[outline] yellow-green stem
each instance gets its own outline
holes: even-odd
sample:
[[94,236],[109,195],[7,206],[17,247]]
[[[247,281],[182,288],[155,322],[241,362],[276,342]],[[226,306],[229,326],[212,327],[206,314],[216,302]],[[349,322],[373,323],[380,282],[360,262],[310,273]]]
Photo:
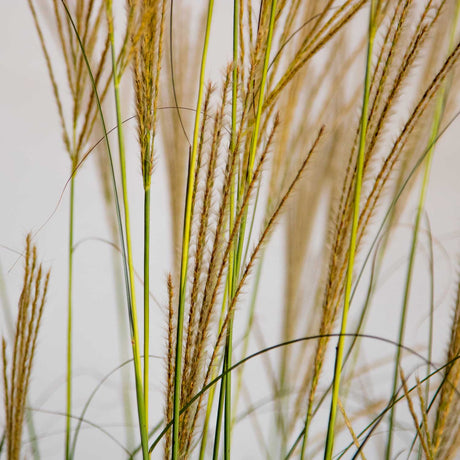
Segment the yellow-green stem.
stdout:
[[[222,329],[223,324],[226,312],[226,308],[229,291],[228,286],[229,279],[227,276],[227,285],[224,291],[224,293],[220,315],[218,324],[218,328],[219,334]],[[204,425],[206,431],[209,424],[211,413],[216,388],[214,385],[210,390],[208,400],[206,413],[205,418]],[[200,460],[204,458],[207,440],[207,432],[204,432],[201,443],[200,450]],[[220,437],[219,418],[221,421],[221,413],[223,406],[219,403],[217,411],[216,422],[216,432],[219,431],[219,435]],[[211,379],[215,379],[218,373],[216,368],[212,370]],[[213,449],[216,450],[216,445],[215,443]],[[221,397],[219,396],[219,402]],[[231,252],[229,256],[231,256]]]
[[[341,378],[345,339],[344,334],[346,334],[352,284],[354,262],[356,250],[356,246],[363,172],[364,158],[366,143],[366,137],[368,121],[368,112],[373,44],[376,30],[375,19],[378,0],[372,0],[370,6],[367,57],[366,64],[363,98],[363,102],[360,127],[360,133],[356,175],[352,225],[350,240],[347,271],[345,285],[344,302],[341,326],[336,353],[331,403],[324,457],[325,460],[331,460],[332,456],[335,434],[335,426],[337,411]],[[303,460],[305,452],[305,444],[306,437],[304,436],[302,445],[301,458]]]
[[270,19],[267,39],[267,43],[264,57],[264,61],[260,86],[258,102],[254,128],[253,134],[251,140],[248,169],[248,178],[247,183],[251,182],[258,141],[263,106],[264,101],[265,89],[269,65],[270,56],[276,13],[277,0],[272,0],[271,6]]
[[[219,460],[219,450],[221,433],[222,423],[222,415],[224,411],[225,393],[225,381],[223,376],[221,382],[220,391],[216,421],[215,436],[213,450],[213,460]],[[226,356],[224,356],[224,360],[223,367],[227,373],[226,365],[225,364]]]
[[[412,281],[414,264],[418,238],[419,229],[429,176],[433,149],[430,149],[426,161],[423,182],[420,195],[411,243],[409,260],[404,290],[398,337],[398,344],[403,344],[405,331],[407,312],[410,295],[410,288]],[[399,378],[399,372],[401,360],[401,347],[397,347],[393,375],[392,398],[396,397]],[[389,428],[386,449],[386,459],[389,460],[391,457],[393,434],[393,429],[395,413],[395,406],[392,406],[390,411],[389,420]]]
[[183,328],[188,265],[188,261],[192,214],[192,198],[194,186],[200,121],[201,108],[204,89],[204,83],[206,62],[209,40],[214,0],[209,0],[208,5],[207,19],[200,71],[198,95],[196,109],[192,147],[189,157],[188,178],[187,183],[186,202],[184,216],[184,221],[182,249],[179,298],[176,339],[175,367],[173,405],[173,428],[172,451],[172,459],[177,460],[179,455],[179,420],[181,391],[182,369]]
[[116,62],[114,38],[112,18],[112,1],[108,0],[106,5],[109,23],[109,37],[111,49],[112,63],[112,69],[116,110],[120,165],[122,182],[122,190],[125,224],[125,228],[129,281],[131,301],[131,312],[132,322],[131,326],[132,344],[135,378],[136,393],[140,433],[143,456],[143,460],[149,460],[148,447],[148,433],[145,414],[145,408],[140,357],[140,352],[138,328],[137,313],[135,294],[135,282],[131,240],[129,209],[126,173],[126,164],[125,151],[119,91],[120,80]]
[[[248,166],[245,184],[238,183],[239,199],[244,195],[247,185],[252,181],[254,165],[258,142],[267,76],[276,14],[276,0],[272,0],[269,26],[257,106],[254,128],[251,138],[248,161]],[[232,364],[232,341],[233,315],[231,315],[228,322],[228,329],[224,351],[223,372],[224,376],[221,387],[221,396],[219,400],[219,407],[217,416],[216,443],[220,434],[220,428],[222,391],[225,395],[224,452],[224,459],[230,459],[231,433],[232,418],[231,413],[231,376],[228,370]],[[231,303],[234,296],[242,262],[242,257],[246,231],[247,208],[244,213],[239,231],[237,246],[232,248],[229,258],[229,265],[227,285],[229,304]],[[232,107],[232,131],[231,146],[235,148],[234,143],[236,128],[237,75],[238,41],[239,32],[238,30],[239,2],[235,0],[234,7],[233,50],[233,62]],[[232,182],[230,218],[230,228],[232,228],[234,213],[233,205],[234,187]]]
[[72,293],[73,271],[73,255],[74,233],[74,214],[75,180],[74,169],[76,162],[72,160],[70,190],[69,217],[69,230],[68,253],[68,300],[67,323],[67,329],[66,368],[67,373],[66,378],[66,420],[65,443],[65,456],[66,460],[70,460],[71,434],[71,422],[72,400]]
[[225,386],[225,407],[224,430],[224,460],[230,460],[231,435],[232,422],[231,391],[231,373],[227,371],[231,366],[232,355],[233,335],[232,331],[233,325],[233,314],[231,314],[231,318],[228,325],[227,344],[226,342],[225,352],[226,358],[224,364],[224,371],[227,372],[224,382]]
[[[234,0],[233,17],[233,58],[232,81],[232,114],[230,150],[233,151],[236,147],[236,131],[238,76],[238,65],[239,11],[239,0]],[[232,424],[232,416],[231,373],[226,373],[222,383],[222,388],[225,393],[225,409],[224,428],[224,460],[230,459],[231,436]],[[230,252],[229,263],[228,281],[227,285],[228,291],[228,299],[230,300],[234,297],[235,282],[238,271],[238,267],[234,265],[235,261],[232,248]],[[228,330],[225,347],[224,372],[231,366],[232,360],[232,339],[233,317],[231,317],[228,326]],[[233,228],[234,212],[234,180],[232,179],[231,188],[232,186],[230,209],[230,217],[229,228]]]
[[[212,408],[213,401],[214,401],[215,388],[214,386],[210,388],[209,393],[206,410],[205,416],[203,424],[202,435],[200,446],[199,460],[204,460],[206,451],[207,439],[209,424]],[[213,370],[211,377],[211,381],[215,378],[217,374],[217,370]]]
[[149,270],[150,248],[150,187],[144,191],[144,381],[143,379],[144,393],[145,417],[147,428],[148,430],[148,418],[149,410],[148,403],[149,399],[148,395],[149,387],[149,288]]

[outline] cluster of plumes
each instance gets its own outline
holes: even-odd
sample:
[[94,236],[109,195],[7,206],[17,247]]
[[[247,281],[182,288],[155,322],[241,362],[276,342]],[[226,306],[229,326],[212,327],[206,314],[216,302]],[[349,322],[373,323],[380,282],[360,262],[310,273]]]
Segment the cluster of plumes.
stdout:
[[[33,0],[27,0],[31,11],[44,55],[62,128],[63,142],[72,162],[72,171],[83,158],[84,149],[88,147],[98,115],[97,101],[76,34],[69,22],[64,8],[59,0],[55,0],[46,6],[41,2]],[[107,33],[105,10],[104,2],[96,2],[92,0],[79,0],[71,7],[71,13],[75,19],[75,24],[88,60],[93,69],[94,82],[99,91],[99,97],[102,102],[107,94],[111,79],[110,64],[110,45]],[[57,33],[57,40],[64,64],[66,79],[58,78],[55,60],[50,57],[51,49],[49,45],[50,40],[45,34],[39,19],[39,10],[49,10],[48,15],[52,17]],[[118,57],[120,61],[125,60],[124,53]],[[63,95],[70,94],[70,101]]]
[[5,412],[5,434],[7,446],[6,452],[9,460],[19,460],[21,456],[22,436],[23,426],[26,410],[26,399],[28,391],[34,356],[36,351],[37,339],[45,303],[50,273],[45,271],[37,261],[36,247],[31,244],[31,235],[28,235],[26,241],[24,282],[19,301],[13,349],[10,364],[7,358],[7,345],[4,338],[2,342],[3,377]]
[[[194,226],[192,233],[194,251],[190,256],[193,269],[190,274],[186,330],[184,344],[183,375],[181,385],[181,407],[186,406],[191,400],[212,378],[226,334],[229,322],[255,262],[286,202],[298,182],[322,135],[322,130],[289,185],[272,210],[252,250],[242,266],[233,295],[227,302],[227,309],[223,310],[217,323],[217,307],[224,297],[220,291],[229,269],[229,258],[233,247],[236,243],[242,221],[251,210],[255,192],[260,182],[280,119],[276,117],[256,161],[254,171],[237,206],[233,222],[229,226],[230,200],[236,198],[231,194],[236,174],[242,175],[243,168],[237,173],[236,167],[241,165],[243,158],[236,147],[232,152],[222,147],[225,116],[224,112],[230,77],[229,68],[222,91],[221,102],[214,115],[209,115],[209,103],[213,87],[209,85],[204,104],[197,163],[195,188],[193,192]],[[207,396],[203,394],[182,415],[180,425],[180,451],[182,456],[187,456],[192,449],[201,407]],[[168,396],[173,392],[174,352],[175,343],[173,303],[170,303],[168,343]],[[166,411],[166,419],[171,421],[172,401],[169,396]],[[166,442],[165,458],[169,455],[171,441],[170,434]],[[208,141],[206,141],[208,124],[212,124]],[[218,210],[215,215],[213,208]]]
[[[255,137],[256,108],[262,79],[262,66],[266,50],[267,32],[270,9],[270,3],[264,3],[261,13],[261,19],[257,32],[252,31],[253,18],[251,8],[246,9],[240,16],[240,30],[246,21],[251,25],[251,36],[249,42],[240,45],[237,67],[237,108],[236,121],[224,113],[230,111],[228,92],[233,79],[232,65],[226,72],[217,109],[213,115],[210,108],[212,87],[208,86],[202,109],[202,119],[199,139],[195,183],[192,198],[193,213],[191,267],[188,293],[186,330],[184,340],[183,375],[181,385],[181,407],[185,406],[198,391],[206,385],[214,374],[230,320],[251,271],[279,216],[294,188],[300,180],[323,134],[323,130],[318,128],[316,139],[301,156],[292,168],[294,174],[286,178],[283,189],[273,199],[261,229],[260,237],[255,240],[253,250],[248,251],[248,234],[242,230],[243,221],[252,219],[255,212],[254,198],[260,185],[270,152],[275,144],[275,134],[280,123],[279,116],[272,111],[262,117],[260,130]],[[209,411],[206,415],[203,427],[197,429],[201,406],[208,396],[202,394],[196,402],[185,411],[180,421],[180,455],[186,457],[194,446],[194,439],[197,433],[202,433],[202,450],[207,434]],[[168,340],[168,375],[166,419],[171,421],[173,401],[170,396],[173,390],[174,354],[175,345],[174,322],[174,312],[170,312]],[[246,245],[246,251],[236,271],[235,287],[229,296],[222,295],[221,290],[230,270],[234,270],[229,261],[239,239]],[[225,299],[226,303],[218,321],[211,321],[218,316],[216,306]],[[166,440],[165,458],[169,456],[171,445],[171,433]],[[179,119],[172,129],[180,130]],[[263,99],[260,103],[263,109]]]
[[[137,13],[143,2],[128,0],[126,4],[126,21],[122,36],[121,44],[112,63],[109,33],[109,29],[114,27],[111,0],[78,0],[67,5],[69,13],[73,19],[78,36],[69,20],[68,14],[61,1],[54,0],[48,5],[32,0],[27,0],[32,15],[46,63],[61,124],[63,141],[72,162],[72,173],[94,149],[85,150],[94,141],[93,134],[99,118],[98,99],[101,104],[107,97],[113,77],[113,64],[118,78],[122,76],[133,59],[137,42],[143,38],[150,25],[146,22],[137,22],[138,17]],[[54,42],[58,44],[65,72],[65,79],[58,78],[60,69],[55,58],[51,59],[53,37],[47,37],[39,17],[46,15],[52,19],[57,36]],[[111,193],[105,165],[100,165],[106,195]],[[93,79],[93,83],[86,67],[85,56],[91,68]],[[70,93],[70,102],[66,97]]]

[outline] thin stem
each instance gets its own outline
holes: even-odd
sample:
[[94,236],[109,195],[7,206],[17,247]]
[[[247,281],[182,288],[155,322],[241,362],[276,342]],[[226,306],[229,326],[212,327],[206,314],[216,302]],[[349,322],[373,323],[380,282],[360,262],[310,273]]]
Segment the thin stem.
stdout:
[[[352,285],[354,261],[355,257],[360,205],[360,201],[363,175],[364,159],[368,119],[368,110],[371,76],[372,54],[373,44],[376,31],[375,20],[378,0],[372,0],[370,5],[369,20],[368,45],[363,96],[363,103],[360,127],[360,134],[356,176],[352,226],[350,240],[347,270],[341,328],[337,347],[333,383],[331,404],[324,457],[325,460],[331,460],[332,456],[335,434],[335,426],[339,395],[345,340],[344,334],[347,329],[347,325]],[[302,444],[301,459],[304,459],[306,443],[306,437],[304,436]]]
[[72,398],[72,324],[73,320],[72,307],[73,262],[74,240],[74,213],[75,191],[75,176],[79,158],[76,149],[76,139],[77,119],[74,111],[72,144],[73,152],[71,155],[71,170],[69,216],[69,235],[68,258],[68,302],[67,335],[67,354],[66,358],[67,364],[66,387],[66,412],[65,449],[65,454],[66,460],[70,460],[71,442],[71,428]]
[[273,37],[276,12],[277,0],[272,0],[271,6],[270,19],[267,39],[267,43],[265,52],[261,83],[260,84],[260,89],[253,135],[251,139],[248,170],[248,183],[251,181],[257,147],[261,120],[262,111],[264,104],[265,89],[268,71],[272,41]]
[[173,429],[172,452],[172,459],[177,460],[179,456],[179,424],[182,369],[183,330],[188,264],[192,215],[192,198],[195,182],[196,159],[197,155],[201,108],[203,98],[205,71],[210,32],[214,0],[209,0],[208,7],[206,27],[202,55],[196,111],[192,146],[189,158],[188,177],[187,184],[186,203],[184,215],[184,223],[182,247],[179,299],[177,325],[175,364],[173,411]]
[[145,404],[143,394],[143,388],[141,366],[136,302],[135,295],[135,282],[131,240],[129,208],[127,189],[126,168],[125,150],[124,141],[119,90],[120,78],[117,68],[112,17],[112,1],[107,0],[107,11],[109,26],[109,37],[111,49],[113,82],[114,86],[114,95],[116,107],[117,127],[119,150],[120,165],[122,182],[122,192],[124,209],[126,240],[128,269],[131,299],[132,329],[132,345],[134,362],[136,393],[139,423],[143,457],[144,460],[149,460],[148,447],[148,433],[146,421]]
[[[232,108],[231,137],[230,150],[233,152],[236,147],[237,111],[238,83],[238,53],[239,45],[238,41],[239,35],[239,0],[234,0],[233,17],[233,58],[232,81]],[[229,460],[230,456],[232,421],[232,396],[231,391],[232,385],[230,373],[226,373],[222,383],[221,390],[224,390],[225,398],[224,437],[224,459]],[[224,352],[224,372],[228,370],[232,363],[233,321],[233,317],[229,319],[228,330]],[[238,267],[234,265],[235,259],[231,250],[229,264],[233,269],[229,270],[227,287],[229,292],[228,299],[231,300],[234,294],[235,282],[238,272]],[[232,178],[232,193],[230,215],[230,228],[233,228],[234,212],[234,181]]]
[[[213,386],[209,391],[209,395],[207,403],[206,411],[202,431],[202,437],[201,441],[200,446],[199,460],[204,460],[206,451],[207,438],[208,434],[209,423],[214,399],[215,387]],[[211,379],[215,378],[217,371],[215,370],[212,375]]]
[[[426,162],[422,187],[415,221],[410,250],[409,260],[405,283],[403,300],[398,337],[398,343],[402,344],[404,340],[407,312],[410,295],[410,288],[412,281],[414,264],[418,238],[419,229],[425,197],[426,189],[428,182],[430,168],[432,157],[432,150],[430,150]],[[389,429],[386,448],[386,459],[390,460],[391,456],[395,411],[395,406],[392,406],[389,416]],[[399,377],[398,370],[400,369],[401,357],[401,351],[398,347],[394,363],[392,394],[393,399],[397,393]]]
[[[225,406],[224,429],[224,460],[230,460],[231,435],[232,422],[231,391],[231,375],[229,372],[222,383],[225,385]],[[224,370],[227,371],[231,365],[232,359],[233,331],[233,314],[232,317],[229,321],[227,339],[225,350],[226,358],[224,362]]]
[[[219,460],[219,451],[220,441],[222,422],[222,415],[224,410],[225,394],[225,382],[224,378],[226,374],[223,373],[228,373],[229,368],[224,362],[221,384],[218,406],[215,434],[214,444],[213,449],[213,460]],[[225,362],[226,357],[224,357]]]
[[[238,183],[238,189],[242,197],[247,186],[252,180],[255,159],[258,143],[268,69],[275,22],[277,1],[272,0],[271,5],[269,25],[263,65],[255,121],[249,150],[248,165],[245,184]],[[230,313],[226,342],[224,350],[225,354],[223,371],[224,377],[221,389],[225,391],[225,416],[224,435],[225,445],[224,456],[226,460],[230,458],[231,431],[232,418],[231,413],[231,375],[227,371],[232,364],[233,313]],[[242,220],[237,245],[230,253],[229,264],[228,286],[229,292],[228,299],[229,305],[233,302],[240,273],[246,231],[247,211],[246,207]],[[239,8],[239,2],[235,0],[234,9],[233,52],[234,65],[232,111],[232,146],[234,141],[233,132],[236,126],[236,82],[237,74],[235,70],[238,55],[238,40],[239,32],[238,28]],[[230,212],[230,226],[232,227],[233,212]]]
[[[204,432],[201,443],[200,450],[200,460],[204,458],[207,439],[207,433],[206,433],[209,423],[216,388],[212,387],[210,390],[204,424]],[[223,325],[225,316],[227,301],[227,297],[229,293],[228,283],[229,281],[229,277],[227,277],[227,285],[224,293],[218,325],[218,331],[221,332]],[[216,429],[215,440],[217,435],[219,431],[217,442],[219,442],[222,417],[223,406],[220,402],[222,398],[222,386],[221,384],[216,419]],[[217,369],[213,369],[211,379],[215,378],[218,374]],[[213,453],[216,449],[216,442],[213,447]],[[229,258],[232,254],[230,251]],[[224,369],[225,363],[222,364]],[[224,353],[223,359],[225,359],[225,355]],[[217,445],[217,451],[218,449],[218,443]]]
[[66,460],[70,460],[71,438],[71,426],[72,400],[72,292],[73,270],[73,256],[74,234],[74,216],[75,176],[74,171],[75,161],[72,161],[70,188],[69,219],[68,263],[68,288],[67,331],[66,366],[67,364],[66,387],[66,419],[65,442],[65,456]]
[[149,399],[148,395],[149,387],[149,301],[150,297],[149,286],[150,286],[149,273],[150,243],[150,187],[144,191],[144,381],[143,379],[144,391],[145,417],[147,427],[148,429],[148,403]]

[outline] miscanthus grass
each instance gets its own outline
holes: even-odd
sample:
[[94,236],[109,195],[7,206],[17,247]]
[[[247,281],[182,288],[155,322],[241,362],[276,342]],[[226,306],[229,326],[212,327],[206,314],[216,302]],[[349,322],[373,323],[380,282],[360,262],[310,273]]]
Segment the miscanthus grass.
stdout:
[[[439,297],[441,230],[430,221],[430,176],[458,114],[456,67],[460,54],[458,26],[460,3],[456,0],[236,0],[232,2],[161,0],[48,0],[26,0],[58,114],[61,146],[70,159],[55,212],[27,238],[24,283],[15,327],[7,322],[2,354],[4,411],[0,452],[5,458],[110,457],[104,441],[118,448],[120,458],[213,459],[246,458],[457,458],[459,446],[459,306],[458,286],[448,286],[448,296]],[[91,391],[78,387],[75,363],[86,338],[73,319],[85,293],[75,287],[82,268],[74,254],[81,242],[77,196],[87,197],[76,179],[92,165],[96,167],[105,214],[91,217],[106,220],[109,236],[94,239],[112,248],[113,296],[100,295],[100,304],[117,303],[97,325],[97,341],[119,351],[118,365],[110,371],[101,361],[102,375]],[[69,196],[66,286],[52,285],[51,292],[65,290],[67,317],[65,327],[65,388],[60,409],[34,403],[33,357],[41,352],[38,334],[48,290],[48,276],[38,264],[32,241],[54,226],[65,194]],[[121,390],[109,405],[120,408],[118,428],[95,419],[97,397],[109,391],[107,382],[120,373],[124,376]],[[43,413],[65,422],[49,449],[48,430],[42,423]],[[10,275],[1,275],[2,318],[12,318],[6,291]],[[427,296],[415,295],[427,264]],[[106,336],[114,316],[119,334],[109,345]],[[410,240],[398,237],[409,227]],[[419,334],[407,330],[416,323]]]

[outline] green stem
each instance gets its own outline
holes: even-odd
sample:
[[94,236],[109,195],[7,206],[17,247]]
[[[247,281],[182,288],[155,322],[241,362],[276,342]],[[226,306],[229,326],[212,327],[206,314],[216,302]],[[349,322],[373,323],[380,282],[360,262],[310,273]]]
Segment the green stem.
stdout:
[[[238,41],[239,35],[239,0],[234,0],[233,17],[233,58],[232,81],[232,111],[231,134],[231,143],[230,147],[232,152],[236,147],[237,102],[238,80],[238,49],[239,45]],[[231,390],[232,386],[230,373],[226,373],[222,383],[221,390],[223,390],[225,395],[225,405],[224,409],[225,413],[224,422],[224,459],[229,460],[230,456],[232,421],[232,397]],[[226,341],[224,353],[224,373],[231,366],[232,360],[233,316],[229,321]],[[229,277],[227,286],[229,291],[228,300],[232,299],[234,295],[235,282],[238,271],[238,267],[234,265],[233,249],[230,255],[229,263],[232,268],[229,272]],[[232,179],[232,193],[230,215],[230,228],[233,228],[234,212],[234,182]]]
[[270,19],[267,39],[267,43],[264,58],[264,62],[262,71],[262,75],[256,115],[253,135],[251,139],[248,168],[248,178],[247,182],[249,183],[252,178],[253,169],[258,142],[262,111],[264,102],[265,89],[269,65],[270,56],[276,13],[277,0],[272,0],[271,6]]
[[[214,401],[215,387],[212,387],[209,394],[204,424],[204,432],[201,443],[200,450],[200,460],[204,459],[205,447],[206,449],[207,428],[209,424],[213,402]],[[227,277],[227,284],[224,293],[218,325],[219,334],[222,329],[226,311],[227,298],[230,291],[228,285],[229,281],[229,277]],[[215,439],[219,435],[218,443],[220,439],[220,434],[223,406],[221,403],[222,397],[222,384],[219,397],[219,401],[216,418],[216,428]],[[217,370],[213,369],[211,379],[214,379],[218,375]],[[216,449],[216,444],[214,444],[214,452]],[[229,257],[233,256],[231,251]],[[225,360],[225,353],[222,359]],[[223,369],[225,365],[223,362]],[[218,451],[218,444],[217,449]]]
[[145,416],[146,424],[148,429],[148,403],[149,399],[148,395],[149,387],[149,293],[150,295],[149,288],[150,284],[149,275],[150,243],[150,187],[144,191],[144,379],[143,383],[144,387],[144,394]]
[[[224,378],[227,374],[222,373],[222,377],[220,389],[219,399],[216,424],[215,432],[215,436],[213,450],[213,460],[219,460],[219,451],[220,441],[222,422],[222,415],[224,411],[225,393],[225,382]],[[224,360],[223,367],[225,373],[228,373],[228,367],[225,362],[227,356],[224,356]]]
[[[252,180],[254,165],[258,142],[267,76],[276,14],[276,0],[272,0],[270,14],[270,18],[259,93],[256,116],[249,151],[247,175],[245,179],[247,185]],[[225,414],[224,437],[225,445],[224,456],[226,460],[230,458],[232,412],[231,401],[231,375],[226,371],[232,366],[232,352],[233,318],[231,315],[228,325],[223,372],[224,376],[221,390],[225,392]],[[232,302],[240,272],[246,231],[247,211],[246,208],[239,231],[238,242],[229,258],[228,291],[229,304]],[[233,48],[234,70],[233,78],[232,119],[232,147],[234,142],[234,134],[236,126],[236,105],[237,77],[236,64],[238,57],[238,28],[239,2],[235,0],[234,8]],[[244,184],[238,183],[239,199],[243,194],[246,187]],[[230,217],[230,227],[232,227],[233,212],[231,208]]]
[[225,349],[224,372],[227,372],[223,380],[223,384],[225,393],[225,406],[224,429],[224,459],[229,460],[230,456],[232,419],[231,394],[231,374],[226,371],[231,367],[232,357],[232,351],[233,335],[232,331],[233,325],[233,314],[229,321],[228,327],[227,340]]
[[[232,420],[231,385],[231,376],[228,370],[232,365],[232,341],[233,317],[231,316],[228,323],[228,329],[224,351],[223,372],[224,377],[222,382],[217,417],[215,443],[216,441],[214,453],[218,452],[218,443],[220,435],[221,419],[222,415],[221,410],[225,409],[224,438],[224,460],[230,459],[231,431]],[[258,142],[267,76],[276,14],[276,0],[272,0],[268,33],[263,66],[255,121],[249,151],[246,179],[246,185],[252,180],[254,165]],[[230,305],[234,296],[241,265],[246,232],[247,210],[246,209],[240,226],[237,245],[231,250],[229,258],[229,268],[227,280],[228,301]],[[237,79],[238,33],[239,1],[235,0],[234,5],[233,44],[233,62],[232,103],[232,124],[231,147],[235,148],[234,144],[236,128]],[[234,215],[233,200],[235,193],[233,182],[230,205],[230,228],[232,228]],[[242,197],[246,188],[245,184],[238,183],[238,199]],[[226,406],[221,406],[224,398]]]
[[[347,325],[351,294],[354,262],[355,256],[360,206],[360,202],[363,174],[365,148],[368,120],[368,110],[371,76],[372,54],[373,44],[376,31],[375,20],[377,5],[377,0],[372,0],[369,15],[369,21],[368,44],[364,86],[359,145],[357,164],[352,226],[350,240],[344,299],[344,303],[340,333],[336,354],[331,404],[328,427],[324,457],[325,460],[331,460],[332,456],[335,434],[335,426],[337,411],[345,341],[345,333],[347,329]],[[301,459],[304,459],[306,443],[305,435],[302,444]]]
[[[209,398],[208,396],[206,411],[203,426],[202,433],[202,437],[201,441],[200,446],[199,460],[204,460],[206,451],[207,438],[210,418],[213,402],[214,401],[215,387],[212,387],[209,391]],[[211,378],[211,380],[215,378],[218,372],[213,371]]]
[[117,127],[119,150],[120,165],[122,182],[122,192],[124,209],[126,240],[128,269],[131,300],[132,330],[132,346],[134,363],[136,394],[143,458],[145,460],[149,460],[148,447],[148,432],[147,428],[141,368],[139,339],[135,290],[135,282],[131,240],[129,208],[127,188],[125,151],[119,89],[120,81],[119,74],[117,69],[111,8],[113,2],[107,1],[107,13],[109,16],[109,37],[111,49],[113,82],[114,86],[114,95],[116,107]]
[[[420,224],[427,185],[429,176],[430,166],[432,158],[432,151],[430,151],[428,156],[424,174],[424,178],[415,221],[410,250],[409,262],[406,277],[403,300],[398,337],[398,343],[402,344],[404,340],[407,312],[410,294],[410,288],[412,281],[414,264]],[[397,347],[396,356],[394,364],[392,394],[392,398],[396,397],[399,378],[399,371],[401,360],[401,348]],[[390,460],[391,456],[395,411],[395,406],[392,406],[389,417],[389,429],[386,450],[386,459]]]
[[65,443],[65,456],[66,460],[70,460],[71,436],[71,418],[70,416],[72,412],[72,292],[73,270],[73,255],[74,233],[74,212],[75,180],[74,167],[76,166],[75,161],[72,161],[70,188],[69,219],[68,263],[68,289],[67,332],[67,339],[66,358],[67,364],[66,387],[66,420]]
[[[118,310],[117,315],[119,356],[122,363],[127,360],[130,352],[125,347],[129,340],[129,336],[126,327],[127,324],[124,309],[123,294],[123,275],[120,269],[118,253],[112,252],[112,258],[113,274],[115,282],[116,298],[117,306]],[[134,445],[133,432],[131,428],[134,424],[131,398],[130,391],[131,381],[129,373],[123,370],[121,377],[121,395],[123,402],[123,411],[124,423],[126,427],[126,446],[129,448]],[[116,229],[113,231],[113,240],[116,241],[118,235]]]
[[197,155],[201,108],[203,98],[205,71],[210,32],[214,0],[209,0],[206,27],[202,55],[198,93],[192,146],[189,158],[188,177],[187,184],[186,203],[184,215],[184,222],[180,278],[179,302],[178,309],[176,344],[173,407],[173,429],[172,452],[172,459],[177,460],[179,456],[179,420],[181,391],[182,369],[183,330],[188,264],[192,215],[192,198],[195,179],[196,159]]

